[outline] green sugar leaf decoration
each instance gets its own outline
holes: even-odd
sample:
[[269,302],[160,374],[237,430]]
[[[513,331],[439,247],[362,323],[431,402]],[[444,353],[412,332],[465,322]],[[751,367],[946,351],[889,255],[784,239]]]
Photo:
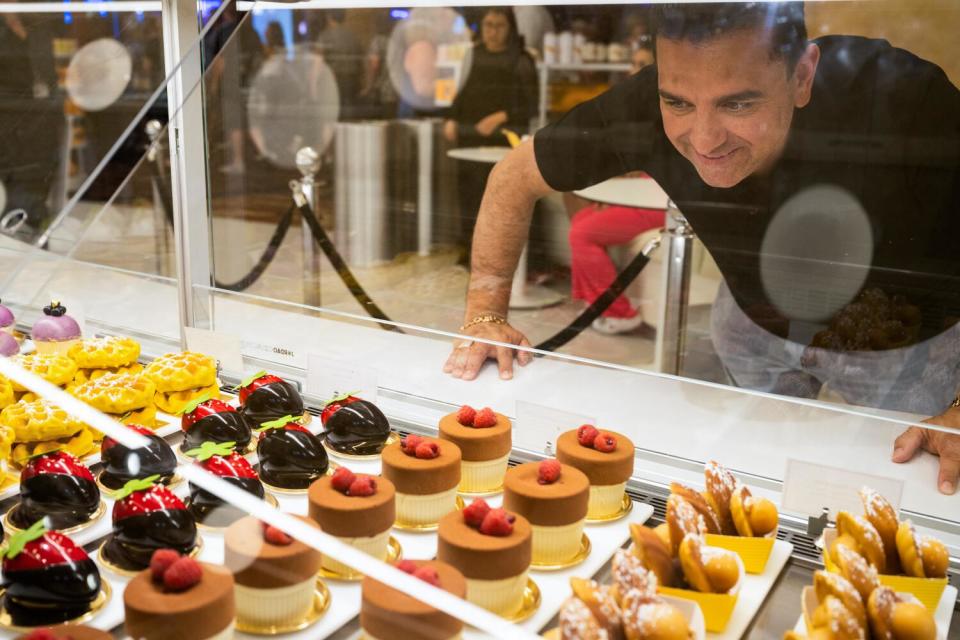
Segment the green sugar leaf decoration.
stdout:
[[49,530],[46,527],[43,519],[36,522],[29,528],[11,536],[6,553],[7,559],[13,559],[22,552],[27,543],[40,538]]
[[236,443],[233,441],[217,443],[212,441],[207,441],[202,443],[201,447],[190,450],[184,453],[190,457],[195,458],[198,462],[202,462],[216,456],[229,456],[234,450]]
[[267,374],[266,370],[261,370],[257,372],[246,378],[240,383],[240,387],[246,387],[259,378]]
[[114,499],[118,501],[123,499],[135,492],[147,490],[153,486],[160,477],[159,473],[142,479],[134,479],[129,481],[114,495]]

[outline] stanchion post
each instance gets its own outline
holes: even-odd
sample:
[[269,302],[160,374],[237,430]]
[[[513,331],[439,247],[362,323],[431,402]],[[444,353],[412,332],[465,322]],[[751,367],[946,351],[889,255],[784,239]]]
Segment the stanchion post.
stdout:
[[[306,220],[301,219],[303,265],[302,272],[303,300],[304,304],[319,307],[321,303],[320,263],[320,255],[313,237],[312,232]],[[317,217],[316,198],[316,183],[315,176],[321,165],[321,159],[316,150],[309,146],[299,149],[296,155],[296,165],[301,174],[300,186],[313,215]]]
[[[153,208],[153,223],[155,240],[156,266],[158,275],[169,275],[168,266],[169,239],[167,229],[165,206],[159,191],[163,186],[159,184],[155,176],[151,177]],[[148,137],[150,144],[147,154],[147,160],[156,164],[157,175],[163,175],[164,168],[162,154],[160,154],[160,137],[163,132],[163,125],[159,120],[151,119],[145,126],[145,132]]]
[[660,322],[656,343],[656,359],[657,367],[661,372],[679,375],[682,369],[684,355],[692,260],[693,236],[692,228],[671,199],[667,205],[664,238],[666,253],[663,272],[663,297]]

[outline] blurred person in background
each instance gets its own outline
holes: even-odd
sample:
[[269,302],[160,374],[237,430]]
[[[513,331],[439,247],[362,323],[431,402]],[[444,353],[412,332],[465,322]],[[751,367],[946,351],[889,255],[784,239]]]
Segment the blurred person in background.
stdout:
[[[512,9],[508,7],[491,7],[483,12],[478,33],[468,61],[468,76],[457,94],[444,125],[444,135],[447,140],[461,147],[490,146],[508,146],[507,140],[501,129],[508,129],[520,135],[527,132],[538,105],[538,87],[535,63],[524,47]],[[491,167],[474,163],[460,162],[458,181],[460,201],[461,243],[466,246],[468,255],[477,213]]]
[[52,35],[47,28],[50,20],[41,15],[22,16],[16,13],[4,13],[0,19],[0,134],[4,143],[0,146],[0,179],[7,192],[7,210],[22,208],[27,214],[29,228],[43,229],[51,215],[47,203],[60,166],[65,141],[61,139],[65,120],[62,99],[56,90],[57,80],[53,62]]
[[364,64],[364,51],[356,35],[343,24],[346,16],[346,11],[342,9],[334,9],[323,12],[325,23],[317,41],[325,62],[330,68],[336,78],[341,106],[340,115],[341,120],[353,118],[360,91]]

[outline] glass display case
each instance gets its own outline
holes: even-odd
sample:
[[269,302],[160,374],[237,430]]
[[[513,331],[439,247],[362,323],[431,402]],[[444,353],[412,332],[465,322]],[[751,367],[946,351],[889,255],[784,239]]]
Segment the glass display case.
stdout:
[[[74,48],[96,59],[71,63],[86,80],[61,92],[67,124],[130,101],[129,113],[110,120],[118,132],[103,152],[35,228],[0,235],[0,297],[13,316],[18,352],[65,350],[61,304],[86,339],[132,337],[140,354],[84,368],[81,348],[70,349],[62,380],[30,359],[3,360],[0,373],[15,381],[0,420],[9,445],[0,507],[6,536],[0,638],[18,638],[36,619],[15,560],[49,538],[19,534],[52,490],[27,486],[44,461],[75,452],[99,483],[78,529],[48,518],[84,549],[104,586],[76,611],[69,597],[62,616],[122,637],[165,637],[155,621],[166,618],[179,637],[427,638],[472,637],[582,637],[612,622],[611,607],[642,636],[657,606],[681,616],[680,638],[772,638],[813,635],[837,580],[851,580],[867,634],[871,592],[882,590],[938,639],[955,636],[960,572],[960,497],[943,489],[935,441],[948,465],[957,422],[917,424],[935,415],[954,416],[942,388],[957,387],[949,297],[958,282],[936,255],[908,267],[873,265],[900,278],[909,298],[864,284],[861,223],[890,235],[904,230],[850,214],[858,205],[822,189],[799,207],[800,222],[768,221],[758,255],[768,309],[738,315],[764,333],[764,346],[739,355],[728,336],[743,337],[751,327],[716,328],[743,301],[732,298],[752,212],[724,200],[716,215],[737,223],[720,236],[703,212],[718,204],[676,193],[666,181],[632,173],[540,198],[527,228],[502,250],[515,253],[508,309],[465,310],[464,298],[484,286],[486,240],[470,235],[490,166],[506,167],[569,110],[612,85],[615,93],[654,52],[655,7],[325,8],[311,2],[202,4],[165,1],[83,17],[95,26],[108,19],[134,70],[151,66],[124,35],[152,23],[161,32],[166,75],[103,89],[89,78],[116,74],[107,45]],[[916,38],[895,2],[809,4],[808,37],[844,34],[886,39],[942,66],[946,122],[956,101],[953,41]],[[184,499],[191,524],[172,516],[154,532],[126,530],[123,521],[139,495],[162,490],[110,481],[110,446],[142,447],[120,426],[134,413],[171,447],[168,510]],[[483,38],[501,29],[523,31],[528,49],[518,51],[512,109],[487,137],[458,121],[476,78],[491,73]],[[645,212],[623,241],[600,242],[618,282],[586,295],[575,252],[586,250],[577,222],[618,208]],[[202,564],[201,579],[171,575],[139,557],[140,576],[117,560],[122,535],[152,536],[171,548],[196,519],[197,542],[179,544]],[[920,125],[929,151],[909,178],[932,192],[941,187],[943,166],[957,168],[956,133]],[[42,441],[16,416],[30,392],[64,408],[78,424]],[[907,21],[937,34],[960,23],[960,10],[926,1]],[[101,396],[110,386],[151,391],[143,404],[109,411]],[[377,500],[395,491],[386,506],[345,517],[323,501]],[[282,486],[286,454],[314,474],[300,486]],[[231,431],[190,433],[203,416],[231,414]],[[871,346],[872,331],[911,332],[908,346]],[[506,320],[527,338],[523,343],[473,329]],[[278,473],[270,476],[268,439],[290,437]],[[243,521],[228,528],[196,507],[206,500]],[[481,365],[474,377],[444,370],[466,351]],[[259,413],[249,396],[265,384],[284,390]],[[788,344],[801,366],[773,365],[775,339]],[[584,315],[603,302],[628,305],[634,316]],[[928,331],[926,298],[935,299],[945,331]],[[442,485],[451,441],[459,457],[453,485]],[[490,487],[460,485],[501,461]],[[475,443],[507,426],[505,450]],[[826,141],[879,144],[870,130]],[[164,355],[183,351],[206,356],[164,367]],[[514,366],[507,372],[475,346],[488,345]],[[61,388],[39,385],[9,363],[24,365]],[[865,347],[827,341],[866,331]],[[60,24],[69,13],[37,8],[37,15]],[[854,580],[857,561],[876,582]],[[387,517],[386,531],[357,531]],[[838,159],[839,174],[863,146]],[[895,447],[919,450],[897,463]],[[598,506],[611,486],[614,505]],[[442,493],[450,506],[426,505]],[[414,573],[425,561],[439,573]]]

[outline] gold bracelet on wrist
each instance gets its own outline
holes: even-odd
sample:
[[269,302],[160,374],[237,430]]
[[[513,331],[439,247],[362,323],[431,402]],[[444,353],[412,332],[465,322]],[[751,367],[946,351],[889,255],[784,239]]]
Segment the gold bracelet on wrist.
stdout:
[[504,325],[508,323],[506,317],[496,313],[485,313],[476,316],[461,326],[458,331],[462,332],[471,327],[481,324],[493,324]]

